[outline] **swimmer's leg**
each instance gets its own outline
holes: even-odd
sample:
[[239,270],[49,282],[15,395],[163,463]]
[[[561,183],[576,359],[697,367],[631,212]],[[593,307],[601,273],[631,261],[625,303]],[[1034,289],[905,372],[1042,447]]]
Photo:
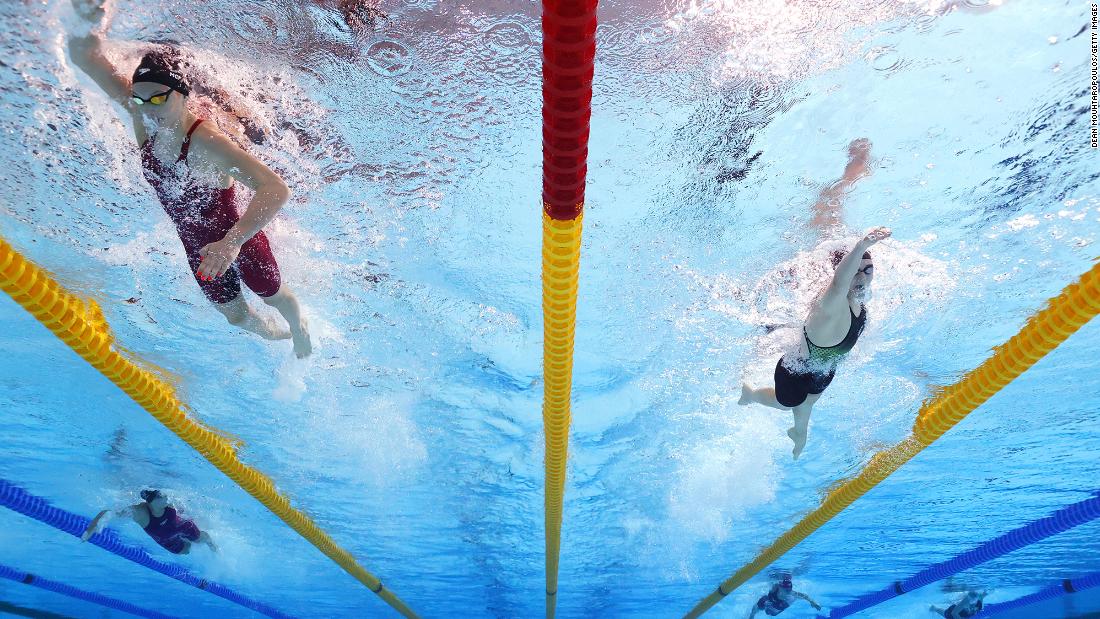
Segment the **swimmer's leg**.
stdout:
[[214,303],[215,308],[224,315],[229,323],[267,339],[272,340],[288,339],[292,337],[292,333],[287,329],[279,325],[275,321],[257,314],[247,303],[242,295],[238,295],[231,301],[227,303]]
[[293,340],[295,354],[299,359],[309,356],[313,350],[307,322],[301,314],[301,309],[297,298],[286,285],[281,285],[277,293],[269,297],[262,297],[264,302],[278,310],[287,322],[290,329],[290,336]]
[[811,224],[818,229],[824,237],[844,228],[842,202],[845,195],[859,180],[869,175],[869,163],[871,143],[867,138],[859,138],[849,143],[849,160],[841,179],[820,192],[818,199],[814,207],[814,217]]
[[752,403],[756,403],[780,410],[789,410],[789,408],[779,403],[776,397],[775,389],[770,387],[766,387],[754,389],[747,384],[749,383],[743,383],[742,388],[742,394],[737,404],[744,405]]
[[795,425],[788,430],[788,435],[794,443],[794,447],[792,453],[794,459],[798,459],[805,446],[808,436],[808,424],[813,406],[820,397],[820,394],[809,394],[804,402],[792,409]]

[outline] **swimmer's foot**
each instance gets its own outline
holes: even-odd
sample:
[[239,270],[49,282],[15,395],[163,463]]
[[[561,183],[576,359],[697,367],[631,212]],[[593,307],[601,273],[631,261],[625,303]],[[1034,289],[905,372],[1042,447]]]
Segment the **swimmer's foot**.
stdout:
[[871,143],[867,138],[861,138],[851,142],[849,146],[849,161],[846,167],[844,177],[851,182],[863,177],[869,175],[869,167]]
[[299,359],[304,358],[310,355],[312,351],[312,344],[310,335],[308,329],[308,323],[304,317],[298,321],[297,328],[291,327],[290,334],[293,340],[293,347],[295,354]]
[[738,401],[738,405],[746,405],[752,403],[753,400],[751,394],[752,390],[748,383],[742,383],[742,390],[740,398]]
[[796,427],[791,427],[787,433],[789,437],[795,444],[792,453],[794,459],[798,459],[806,444],[807,438],[806,434],[798,432]]

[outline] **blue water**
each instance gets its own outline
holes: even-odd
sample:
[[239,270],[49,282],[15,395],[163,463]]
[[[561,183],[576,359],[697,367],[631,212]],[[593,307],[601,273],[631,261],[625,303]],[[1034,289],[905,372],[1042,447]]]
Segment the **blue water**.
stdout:
[[[577,333],[573,428],[564,517],[559,617],[676,617],[818,504],[833,483],[854,473],[876,451],[905,437],[922,399],[982,361],[1035,311],[1094,263],[1100,226],[1100,167],[1088,141],[1088,3],[1006,0],[1002,6],[946,6],[938,0],[602,2]],[[175,233],[142,178],[128,129],[116,109],[67,61],[61,43],[74,21],[65,1],[0,4],[0,233],[72,290],[99,300],[122,346],[171,374],[196,418],[244,441],[241,459],[270,475],[297,505],[424,617],[537,617],[543,614],[540,230],[541,159],[538,2],[383,2],[388,17],[371,30],[355,33],[332,10],[293,1],[124,3],[110,33],[115,61],[132,67],[146,39],[175,38],[268,127],[272,137],[253,150],[286,178],[296,197],[269,230],[286,278],[299,292],[313,326],[316,354],[298,363],[286,343],[268,343],[238,332],[208,307],[188,274]],[[126,398],[7,298],[0,295],[0,475],[67,510],[87,515],[135,501],[140,487],[159,487],[215,537],[222,549],[177,559],[197,573],[301,617],[393,616],[389,608]],[[1100,487],[1099,323],[1093,322],[847,511],[774,564],[795,574],[796,586],[826,606],[838,606],[1083,498]],[[784,414],[736,404],[742,379],[761,384],[797,331],[763,327],[799,321],[822,280],[825,248],[875,225],[890,226],[895,236],[875,249],[876,279],[868,329],[816,410],[805,455],[792,462]],[[244,609],[124,561],[6,509],[0,509],[0,563],[180,617],[255,617]],[[990,602],[1006,601],[1100,567],[1100,523],[1093,522],[867,611],[863,617],[932,617],[927,605],[951,603],[967,587],[987,588]],[[847,143],[859,136],[872,140],[873,173],[843,199],[846,234],[825,240],[807,225],[815,197],[844,170]],[[0,602],[76,617],[114,617],[111,611],[4,580]],[[1083,593],[1003,617],[1082,617],[1100,610],[1100,595]],[[725,599],[708,616],[741,618],[768,586],[763,573]],[[134,524],[114,522],[122,538],[168,560]],[[813,616],[803,603],[782,616]]]

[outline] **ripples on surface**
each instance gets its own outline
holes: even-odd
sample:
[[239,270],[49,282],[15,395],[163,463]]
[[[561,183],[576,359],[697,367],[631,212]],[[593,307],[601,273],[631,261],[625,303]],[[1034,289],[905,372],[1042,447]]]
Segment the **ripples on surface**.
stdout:
[[[562,560],[560,616],[662,617],[681,613],[819,501],[833,483],[906,434],[921,400],[979,362],[1033,311],[1091,264],[1100,217],[1094,156],[1087,146],[1086,16],[1081,4],[862,1],[782,2],[645,0],[602,3],[578,329],[574,417]],[[102,301],[121,343],[174,374],[196,416],[244,440],[242,453],[424,616],[537,617],[542,611],[542,467],[539,286],[540,8],[532,2],[442,3],[425,0],[384,5],[373,27],[350,28],[332,3],[127,3],[110,35],[121,40],[181,40],[205,74],[259,120],[265,141],[250,147],[286,177],[296,196],[271,231],[286,278],[299,288],[319,341],[309,363],[290,362],[287,349],[235,334],[207,307],[184,270],[177,240],[143,181],[124,123],[63,57],[61,28],[72,19],[63,3],[4,4],[0,73],[4,234],[70,286]],[[356,616],[383,606],[50,339],[7,300],[0,300],[4,324],[0,472],[68,509],[85,513],[128,500],[142,483],[164,487],[215,533],[225,552],[184,558],[204,574],[302,616]],[[1099,476],[1094,324],[787,558],[802,590],[833,606],[1081,498]],[[816,412],[807,454],[791,463],[784,416],[736,405],[741,379],[765,382],[780,352],[797,340],[796,324],[824,277],[829,244],[806,225],[814,199],[843,172],[847,143],[863,135],[873,141],[872,174],[843,199],[849,230],[890,225],[896,237],[876,251],[876,291],[869,329]],[[236,610],[4,512],[0,513],[0,560],[141,604],[155,590],[165,612],[196,618]],[[995,602],[1095,565],[1097,526],[1090,524],[949,581],[941,587],[990,586]],[[922,617],[946,596],[936,585],[880,608],[873,617]],[[11,588],[3,598],[61,612],[73,611],[50,595]],[[715,613],[738,614],[765,589],[761,579],[730,596]],[[134,64],[142,47],[124,43],[111,51],[118,63]]]

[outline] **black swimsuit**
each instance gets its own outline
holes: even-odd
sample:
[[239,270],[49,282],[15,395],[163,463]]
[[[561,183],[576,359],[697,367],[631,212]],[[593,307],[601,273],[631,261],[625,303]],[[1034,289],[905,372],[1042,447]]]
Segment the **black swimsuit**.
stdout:
[[768,594],[758,599],[757,608],[764,611],[769,616],[776,616],[782,612],[789,608],[790,604],[779,595],[779,585],[774,585]]
[[961,604],[955,604],[949,607],[945,612],[945,616],[953,619],[955,618],[968,619],[977,615],[982,610],[984,606],[983,602],[980,600],[972,607],[959,606]]
[[863,305],[858,316],[851,312],[851,322],[849,330],[844,339],[834,346],[822,347],[814,344],[803,329],[810,358],[796,360],[794,369],[790,368],[785,356],[777,363],[774,374],[776,399],[783,406],[793,408],[803,403],[809,394],[821,394],[832,381],[839,361],[854,347],[866,324],[867,312]]

